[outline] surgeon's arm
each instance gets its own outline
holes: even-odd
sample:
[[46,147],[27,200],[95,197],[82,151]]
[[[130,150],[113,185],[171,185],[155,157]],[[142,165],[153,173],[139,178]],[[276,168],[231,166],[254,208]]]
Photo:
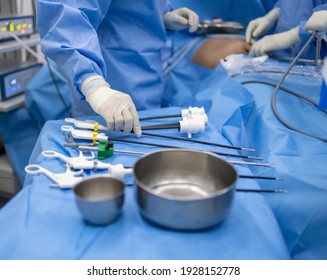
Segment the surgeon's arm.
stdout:
[[[56,62],[68,78],[79,100],[86,97],[92,108],[106,120],[109,128],[112,129],[124,127],[126,133],[131,132],[130,123],[130,116],[132,115],[133,130],[140,136],[137,113],[135,114],[133,102],[123,93],[112,90],[105,80],[107,75],[106,68],[97,34],[97,29],[106,15],[111,4],[110,0],[105,1],[97,0],[67,0],[63,1],[59,0],[38,0],[37,4],[39,31],[42,39],[41,42],[42,51],[49,57]],[[106,104],[107,108],[99,108],[98,104]],[[133,114],[126,113],[126,106],[129,112],[133,111]],[[102,77],[101,83],[95,77]],[[88,90],[83,92],[82,88],[86,88]]]
[[39,31],[42,39],[41,44],[42,51],[49,57],[56,62],[72,83],[79,98],[80,99],[84,98],[81,91],[82,82],[92,75],[99,75],[106,77],[106,68],[99,43],[96,31],[103,19],[110,6],[111,1],[80,1],[68,0],[64,1],[58,0],[38,0],[37,4],[37,15]]

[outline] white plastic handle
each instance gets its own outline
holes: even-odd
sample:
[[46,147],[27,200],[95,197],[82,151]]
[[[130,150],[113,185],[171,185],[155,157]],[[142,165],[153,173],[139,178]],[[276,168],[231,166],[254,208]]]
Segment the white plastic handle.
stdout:
[[61,127],[61,131],[67,132],[71,132],[75,130],[72,126],[64,125],[62,126]]
[[[72,118],[65,118],[65,121],[71,123],[72,123],[78,128],[89,129],[94,130],[94,127],[97,122],[93,120],[87,120],[83,121]],[[108,128],[100,124],[97,125],[98,130],[108,130]]]
[[204,107],[198,108],[200,107],[190,107],[187,109],[185,109],[181,111],[181,115],[183,119],[203,119],[206,125],[208,122],[208,117],[205,111]]
[[97,133],[90,130],[82,130],[74,129],[73,127],[64,125],[64,126],[61,127],[61,130],[65,132],[71,132],[72,137],[76,139],[93,140],[94,137],[97,140],[106,140],[109,138],[103,133]]
[[55,182],[57,182],[57,178],[56,174],[55,174],[44,168],[40,166],[35,164],[32,164],[25,167],[25,169],[26,173],[29,174],[33,175],[38,174],[44,174],[48,177]]
[[25,168],[25,172],[28,174],[32,174],[32,175],[36,174],[40,174],[43,173],[44,169],[40,166],[36,164],[29,164],[31,165],[27,165]]
[[188,138],[191,138],[193,133],[203,132],[205,129],[205,124],[204,120],[200,119],[184,119],[186,120],[179,121],[180,127],[180,132],[182,133],[186,133],[188,134]]

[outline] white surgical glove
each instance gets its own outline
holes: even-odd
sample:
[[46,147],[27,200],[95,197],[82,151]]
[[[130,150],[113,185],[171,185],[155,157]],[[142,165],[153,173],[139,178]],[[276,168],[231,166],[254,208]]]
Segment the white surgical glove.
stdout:
[[313,14],[309,19],[305,25],[304,28],[305,31],[310,31],[327,32],[327,11],[325,10],[321,11],[318,11],[313,13]]
[[165,27],[168,29],[173,30],[179,30],[187,28],[189,28],[189,32],[194,32],[198,29],[199,23],[199,18],[197,14],[193,11],[187,8],[182,8],[167,12],[165,13],[163,18]]
[[123,129],[124,133],[127,134],[133,130],[136,136],[140,137],[142,133],[136,108],[130,96],[124,93],[111,89],[110,87],[101,76],[96,75],[88,78],[82,83],[82,91],[93,110],[105,119],[109,130],[121,131]]
[[288,31],[271,35],[266,36],[261,39],[254,44],[251,48],[249,55],[252,56],[261,56],[273,51],[287,49],[291,48],[293,44],[299,43],[301,40],[299,34],[299,26]]
[[274,27],[274,26],[277,22],[280,14],[280,8],[275,8],[272,10],[264,16],[250,21],[246,30],[246,43],[251,44],[255,42],[256,38],[261,36],[265,34]]

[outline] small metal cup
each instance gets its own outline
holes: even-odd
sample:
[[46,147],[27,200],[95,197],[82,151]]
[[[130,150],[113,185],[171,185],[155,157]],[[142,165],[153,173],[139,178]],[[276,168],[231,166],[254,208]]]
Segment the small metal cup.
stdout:
[[94,176],[86,178],[74,186],[75,201],[80,212],[86,221],[95,225],[106,225],[115,221],[119,216],[122,209],[124,197],[124,183],[120,180],[109,176],[105,176]]

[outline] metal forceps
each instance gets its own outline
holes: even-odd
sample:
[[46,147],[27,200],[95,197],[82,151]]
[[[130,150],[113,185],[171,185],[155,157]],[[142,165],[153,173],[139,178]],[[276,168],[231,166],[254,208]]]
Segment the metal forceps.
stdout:
[[28,174],[34,175],[39,174],[43,174],[45,175],[57,184],[55,184],[49,185],[52,187],[69,188],[73,187],[76,183],[80,182],[83,178],[84,177],[77,177],[77,176],[82,174],[83,173],[83,169],[81,169],[76,171],[72,171],[69,165],[66,165],[66,172],[64,173],[53,173],[50,171],[36,164],[30,164],[25,167],[25,172]]

